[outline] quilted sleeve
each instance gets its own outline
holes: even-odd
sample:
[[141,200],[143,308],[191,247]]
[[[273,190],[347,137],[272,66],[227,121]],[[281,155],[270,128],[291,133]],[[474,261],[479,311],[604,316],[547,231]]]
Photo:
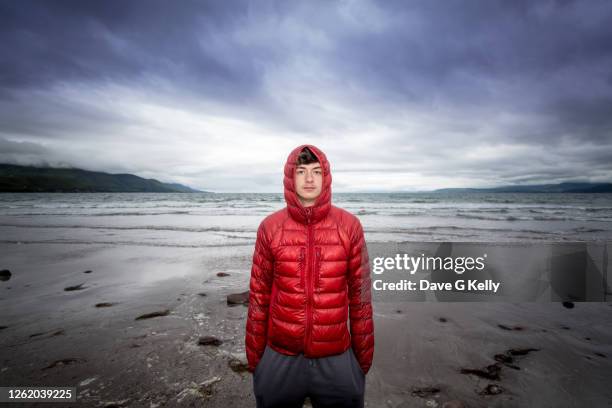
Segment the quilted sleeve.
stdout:
[[352,348],[363,371],[366,375],[371,366],[374,352],[374,327],[372,315],[373,313],[371,301],[371,280],[368,254],[362,226],[357,219],[352,229],[349,265],[349,277],[348,281],[349,297],[349,311],[351,338]]
[[264,225],[262,222],[258,229],[252,263],[249,288],[249,299],[245,343],[248,366],[248,370],[252,373],[263,355],[267,341],[267,333],[269,306],[270,301],[273,277],[273,259],[269,245],[269,241],[264,230]]

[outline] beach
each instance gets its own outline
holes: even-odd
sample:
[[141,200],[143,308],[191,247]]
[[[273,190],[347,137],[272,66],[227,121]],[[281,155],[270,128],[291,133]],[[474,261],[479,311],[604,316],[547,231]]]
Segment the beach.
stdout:
[[[0,253],[2,269],[10,270],[10,279],[0,282],[0,343],[2,351],[1,386],[76,386],[78,406],[162,407],[166,406],[255,407],[251,375],[245,368],[244,340],[247,310],[244,304],[228,305],[228,295],[247,291],[255,230],[263,214],[282,206],[282,197],[273,196],[258,200],[202,201],[202,205],[182,201],[181,195],[159,198],[155,207],[136,196],[72,197],[55,195],[47,200],[21,196],[2,200]],[[608,384],[612,369],[612,302],[539,303],[373,301],[376,344],[374,362],[366,378],[366,406],[375,407],[492,407],[557,406],[562,407],[607,406],[612,397]],[[501,243],[530,229],[533,240],[549,240],[552,232],[575,230],[574,236],[559,232],[560,238],[585,240],[610,238],[606,212],[567,209],[597,214],[598,219],[575,221],[550,220],[555,226],[524,220],[532,226],[516,233],[483,224],[495,221],[486,219],[465,229],[451,222],[428,225],[447,229],[441,235],[428,235],[426,240],[443,241],[451,231],[464,235],[457,240],[473,240],[474,231],[486,228]],[[364,202],[352,210],[360,215],[368,239],[406,239],[405,234],[425,227],[425,218],[371,215],[379,204]],[[497,220],[518,225],[521,220]],[[606,207],[598,201],[589,209]],[[438,203],[420,203],[426,206],[445,206]]]
[[[237,255],[235,250],[225,254],[217,248],[213,250],[105,247],[71,245],[70,248],[39,245],[30,246],[22,245],[17,252],[4,257],[4,261],[14,264],[31,263],[27,270],[12,270],[13,275],[2,289],[3,323],[9,327],[2,330],[3,368],[1,375],[3,385],[77,386],[77,401],[90,406],[102,406],[114,402],[122,406],[197,406],[203,402],[201,383],[212,380],[209,402],[215,406],[250,406],[250,374],[233,371],[227,363],[232,359],[244,360],[244,333],[246,306],[227,306],[226,294],[244,290],[248,277],[235,263],[247,264],[247,255]],[[223,342],[220,346],[198,346],[199,338],[212,335]],[[136,320],[137,316],[168,310],[168,315]],[[64,287],[82,284],[84,289],[65,292]],[[31,262],[30,250],[37,253],[37,262]],[[225,271],[230,276],[216,277],[218,271]],[[105,307],[95,307],[101,303],[113,304]],[[4,245],[2,254],[10,254]],[[63,360],[69,363],[52,365]]]

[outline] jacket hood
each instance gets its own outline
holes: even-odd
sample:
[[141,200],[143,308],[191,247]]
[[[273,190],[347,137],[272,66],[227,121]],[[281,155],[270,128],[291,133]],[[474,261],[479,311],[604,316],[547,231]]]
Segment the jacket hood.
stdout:
[[[325,155],[320,149],[312,145],[307,144],[296,147],[288,156],[284,169],[284,196],[290,216],[295,220],[306,225],[309,221],[315,223],[326,217],[331,207],[331,183],[332,179],[330,169],[330,165]],[[304,207],[301,203],[296,192],[294,181],[294,175],[297,159],[301,151],[304,147],[308,147],[317,158],[322,168],[323,176],[321,193],[315,201],[314,205],[310,207]]]

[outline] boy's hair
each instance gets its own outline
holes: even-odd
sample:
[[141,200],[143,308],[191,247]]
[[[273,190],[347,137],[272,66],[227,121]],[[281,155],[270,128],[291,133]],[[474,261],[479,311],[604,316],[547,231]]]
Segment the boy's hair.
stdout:
[[319,162],[317,158],[313,153],[308,147],[304,147],[301,151],[297,158],[296,163],[298,166],[301,165],[309,164]]

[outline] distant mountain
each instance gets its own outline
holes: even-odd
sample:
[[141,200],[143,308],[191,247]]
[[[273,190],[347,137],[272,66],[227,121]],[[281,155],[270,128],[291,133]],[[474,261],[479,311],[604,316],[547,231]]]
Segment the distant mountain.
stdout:
[[50,168],[0,164],[0,192],[172,192],[191,193],[200,191],[175,183],[163,183],[154,179],[146,179],[130,174],[113,174],[83,170],[74,168]]
[[515,185],[493,188],[450,188],[434,190],[436,192],[466,192],[489,193],[612,193],[612,183],[598,183],[576,182],[566,182],[562,183],[554,184],[530,185],[528,186],[520,185]]

